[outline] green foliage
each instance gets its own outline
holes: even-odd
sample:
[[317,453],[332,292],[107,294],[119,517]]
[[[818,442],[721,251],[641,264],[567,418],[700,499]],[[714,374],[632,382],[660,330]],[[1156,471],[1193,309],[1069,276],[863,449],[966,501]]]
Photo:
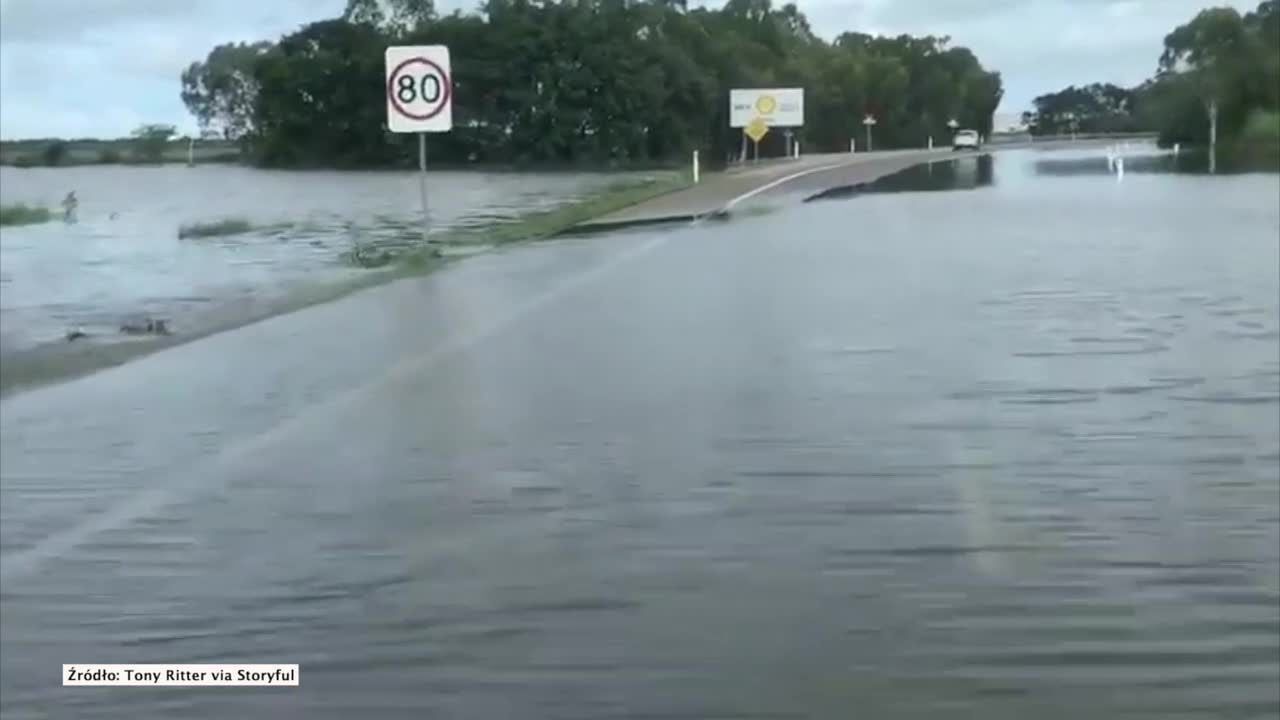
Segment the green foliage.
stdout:
[[247,220],[236,218],[228,218],[210,222],[183,224],[178,231],[178,239],[186,239],[224,236],[247,233],[254,228]]
[[7,226],[43,223],[51,220],[53,216],[49,209],[42,207],[35,207],[19,203],[8,205],[0,206],[0,225]]
[[240,139],[253,131],[252,116],[258,88],[254,74],[256,63],[271,47],[270,42],[251,43],[228,43],[214,47],[203,62],[193,62],[181,75],[181,97],[188,110],[194,115],[205,134],[232,140]]
[[66,142],[59,140],[55,140],[46,145],[41,154],[44,165],[53,167],[63,164],[67,156],[68,147]]
[[1130,90],[1103,83],[1068,89],[1035,98],[1035,110],[1023,116],[1037,134],[1068,132],[1074,125],[1081,132],[1158,131],[1161,145],[1206,143],[1210,134],[1210,109],[1217,112],[1218,137],[1225,142],[1273,137],[1269,123],[1280,109],[1280,0],[1266,0],[1243,16],[1230,7],[1204,9],[1188,22],[1167,34],[1155,77]]
[[1280,143],[1280,112],[1274,111],[1256,110],[1251,113],[1242,130],[1240,136],[1241,140],[1250,143]]
[[[728,128],[728,91],[735,87],[805,87],[808,125],[797,133],[807,150],[845,150],[867,111],[878,114],[877,147],[924,146],[927,136],[944,137],[949,118],[986,133],[1002,93],[999,73],[985,71],[970,50],[949,46],[949,38],[879,37],[847,34],[830,43],[816,37],[794,3],[776,7],[768,0],[730,0],[722,10],[687,9],[677,0],[534,2],[527,0],[487,0],[480,12],[437,17],[430,0],[349,0],[343,18],[315,22],[269,45],[222,46],[183,74],[184,101],[202,123],[239,129],[259,164],[283,166],[413,166],[416,162],[416,139],[386,132],[383,55],[387,45],[439,43],[451,47],[454,72],[454,131],[430,138],[431,158],[437,162],[617,166],[683,161],[696,148],[713,165],[740,150],[741,131]],[[781,154],[782,133],[769,133],[761,154]],[[210,81],[214,67],[235,67],[235,81]]]
[[156,124],[147,124],[139,127],[133,131],[132,135],[135,139],[135,145],[134,154],[137,159],[144,162],[158,162],[162,160],[166,146],[169,140],[176,132],[176,128],[170,125]]
[[104,148],[99,151],[97,158],[99,164],[117,164],[122,162],[122,157],[119,151],[113,148]]
[[431,21],[435,16],[433,0],[348,0],[342,19],[351,23],[369,25],[391,34],[405,33]]
[[1134,113],[1137,90],[1125,89],[1109,83],[1096,83],[1081,87],[1070,86],[1060,91],[1039,96],[1033,101],[1035,110],[1023,114],[1023,120],[1035,135],[1054,135],[1074,132],[1087,133],[1132,132],[1142,129]]

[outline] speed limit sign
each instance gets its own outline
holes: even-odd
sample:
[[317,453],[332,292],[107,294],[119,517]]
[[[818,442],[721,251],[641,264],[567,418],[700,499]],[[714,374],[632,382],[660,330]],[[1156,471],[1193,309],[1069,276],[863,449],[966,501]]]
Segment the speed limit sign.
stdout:
[[388,128],[393,132],[442,132],[452,130],[452,85],[449,52],[447,46],[389,46],[385,52]]

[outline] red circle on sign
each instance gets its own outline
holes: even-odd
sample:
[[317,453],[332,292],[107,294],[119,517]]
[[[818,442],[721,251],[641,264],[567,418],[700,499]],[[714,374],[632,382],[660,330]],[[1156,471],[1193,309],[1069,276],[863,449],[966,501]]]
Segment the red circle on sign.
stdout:
[[[390,102],[397,112],[409,118],[417,120],[427,120],[439,114],[449,102],[452,88],[450,79],[440,66],[431,60],[420,56],[407,59],[394,68],[387,81],[387,96]],[[438,106],[424,114],[413,113],[404,108],[399,101],[394,90],[394,81],[408,65],[421,63],[427,65],[434,70],[441,77],[441,95]]]

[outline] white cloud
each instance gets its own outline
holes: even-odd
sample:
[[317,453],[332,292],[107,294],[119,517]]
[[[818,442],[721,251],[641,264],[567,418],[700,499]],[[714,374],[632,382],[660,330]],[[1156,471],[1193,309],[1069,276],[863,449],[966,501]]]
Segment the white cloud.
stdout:
[[[179,99],[181,69],[221,42],[273,39],[311,21],[340,14],[346,0],[186,0],[0,0],[0,137],[87,136],[123,136],[142,122],[174,123],[186,132],[195,126]],[[1165,33],[1193,16],[1211,0],[797,0],[816,32],[829,39],[844,31],[949,35],[954,45],[969,46],[987,67],[1001,71],[1007,90],[1001,112],[1019,113],[1040,93],[1096,80],[1134,85],[1153,73]],[[474,0],[442,0],[436,4],[441,12],[474,5]],[[1245,10],[1256,7],[1256,0],[1212,0]]]

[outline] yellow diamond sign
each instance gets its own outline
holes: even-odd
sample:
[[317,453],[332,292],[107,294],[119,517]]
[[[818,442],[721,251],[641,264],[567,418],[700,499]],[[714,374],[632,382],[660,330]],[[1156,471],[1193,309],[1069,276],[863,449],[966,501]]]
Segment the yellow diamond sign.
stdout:
[[767,133],[769,128],[762,118],[757,117],[747,124],[744,130],[745,134],[754,142],[758,143]]

